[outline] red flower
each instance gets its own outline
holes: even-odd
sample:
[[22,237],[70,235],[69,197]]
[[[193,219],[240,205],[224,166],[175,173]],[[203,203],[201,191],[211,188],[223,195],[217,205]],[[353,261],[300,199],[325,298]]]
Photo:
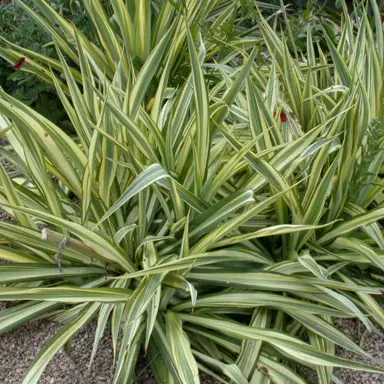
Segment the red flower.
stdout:
[[26,60],[26,57],[22,57],[15,63],[14,68],[17,69],[21,68],[21,67]]
[[[283,112],[280,113],[280,118],[281,122],[286,122],[288,119],[287,115]],[[278,112],[274,112],[274,117],[276,117],[277,113]]]

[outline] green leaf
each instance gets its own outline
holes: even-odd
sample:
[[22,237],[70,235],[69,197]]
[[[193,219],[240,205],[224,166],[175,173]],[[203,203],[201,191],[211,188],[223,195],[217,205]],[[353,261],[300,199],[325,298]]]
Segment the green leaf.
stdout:
[[69,267],[63,266],[61,273],[55,264],[37,264],[33,263],[23,264],[19,263],[15,264],[11,263],[6,264],[0,265],[0,284],[4,284],[40,280],[64,279],[69,279],[75,277],[87,277],[100,275],[104,275],[106,272],[102,268],[90,267]]
[[70,287],[48,288],[18,288],[0,287],[0,299],[4,301],[23,300],[29,300],[48,301],[60,303],[74,303],[91,302],[112,303],[125,302],[131,298],[131,292],[123,289],[113,288],[82,288]]
[[189,30],[187,30],[188,44],[191,62],[195,102],[196,118],[196,151],[197,153],[195,167],[197,196],[200,195],[206,174],[208,162],[209,150],[210,146],[209,109],[208,95],[202,70],[194,44]]
[[182,383],[200,383],[198,372],[198,368],[192,352],[189,340],[182,328],[182,324],[179,318],[171,312],[168,312],[166,316],[167,333],[167,337],[169,337],[172,357],[175,363],[175,367],[179,373]]
[[339,236],[353,231],[357,229],[362,226],[371,224],[380,219],[384,217],[384,208],[379,208],[356,216],[351,219],[344,222],[322,236],[317,242],[320,245],[325,243]]
[[123,206],[126,202],[141,191],[153,184],[157,182],[158,180],[170,177],[168,173],[158,164],[153,164],[138,175],[134,182],[130,186],[117,200],[114,204],[104,215],[99,221],[98,225],[104,221]]

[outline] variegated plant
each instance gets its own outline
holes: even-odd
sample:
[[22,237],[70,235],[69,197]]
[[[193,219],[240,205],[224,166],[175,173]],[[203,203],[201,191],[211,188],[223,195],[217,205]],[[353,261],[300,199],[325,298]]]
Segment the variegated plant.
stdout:
[[[357,317],[370,330],[384,323],[384,312],[379,301],[383,289],[384,241],[379,220],[384,217],[382,167],[384,153],[382,139],[383,29],[375,0],[371,2],[375,22],[370,22],[364,9],[355,23],[345,10],[338,46],[328,39],[329,56],[314,42],[309,28],[306,57],[291,55],[284,38],[259,14],[256,27],[247,35],[239,34],[225,43],[219,33],[222,26],[236,19],[238,2],[219,0],[149,1],[111,0],[108,14],[98,0],[82,0],[99,33],[99,42],[90,41],[42,0],[33,0],[42,14],[38,14],[19,1],[15,1],[52,36],[60,60],[44,57],[4,40],[0,55],[11,63],[27,57],[20,70],[30,71],[54,85],[76,133],[70,134],[0,90],[1,133],[9,142],[12,150],[1,149],[0,154],[18,168],[8,175],[1,166],[0,204],[17,220],[17,224],[0,222],[0,258],[8,262],[0,265],[0,299],[16,303],[0,313],[1,333],[44,315],[67,325],[40,351],[23,384],[37,383],[48,362],[84,324],[97,320],[93,357],[110,323],[115,361],[114,384],[133,382],[138,355],[145,350],[158,383],[198,383],[201,370],[226,383],[306,383],[296,370],[298,363],[317,370],[319,384],[331,383],[334,366],[383,373],[380,368],[335,357],[336,344],[360,354],[366,353],[333,326],[332,317]],[[269,58],[259,67],[254,60],[267,50]],[[219,50],[223,43],[233,52],[220,59]]]

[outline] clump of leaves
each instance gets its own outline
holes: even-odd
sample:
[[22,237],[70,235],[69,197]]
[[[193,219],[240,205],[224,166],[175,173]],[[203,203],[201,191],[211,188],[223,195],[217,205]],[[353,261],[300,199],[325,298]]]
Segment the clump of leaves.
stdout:
[[[307,35],[309,49],[304,61],[291,54],[286,43],[258,12],[258,34],[272,57],[260,67],[256,65],[258,50],[246,38],[242,49],[215,61],[218,45],[212,40],[206,43],[203,26],[233,20],[233,4],[223,0],[170,2],[111,0],[112,19],[99,0],[84,0],[84,5],[98,31],[98,41],[91,41],[43,0],[33,0],[43,17],[20,1],[16,2],[54,38],[58,61],[13,45],[0,51],[10,63],[22,54],[28,58],[22,68],[53,84],[76,134],[65,133],[46,117],[0,90],[1,130],[14,150],[1,152],[19,168],[9,176],[0,166],[1,204],[19,223],[1,223],[0,257],[9,263],[0,264],[0,298],[17,304],[0,313],[1,333],[44,315],[66,325],[41,351],[23,382],[36,384],[48,363],[81,327],[96,318],[97,325],[91,362],[110,323],[115,363],[114,383],[132,383],[139,351],[146,351],[157,382],[199,383],[199,370],[235,383],[267,382],[304,384],[305,380],[296,372],[298,363],[317,370],[319,384],[331,383],[334,366],[384,373],[380,368],[335,356],[336,345],[367,356],[365,352],[332,325],[332,317],[357,317],[371,330],[384,322],[384,311],[380,304],[383,287],[376,277],[384,271],[384,239],[379,221],[384,214],[376,184],[359,186],[359,201],[350,199],[350,185],[361,158],[361,147],[368,123],[382,115],[383,29],[376,3],[372,2],[376,24],[372,27],[365,12],[355,29],[347,12],[339,45],[325,35],[330,55],[314,53],[311,31]],[[187,75],[175,85],[174,78],[181,67]],[[354,272],[364,267],[362,277]]]

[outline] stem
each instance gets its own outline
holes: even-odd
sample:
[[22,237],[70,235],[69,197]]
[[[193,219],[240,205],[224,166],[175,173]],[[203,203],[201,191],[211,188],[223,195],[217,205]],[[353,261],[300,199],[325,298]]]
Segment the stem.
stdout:
[[[97,254],[95,252],[92,248],[85,245],[85,244],[78,240],[68,237],[68,240],[66,244],[66,247],[72,250],[88,256],[92,259],[97,258]],[[46,228],[42,229],[42,240],[47,241],[56,245],[61,241],[62,241],[65,236]]]

